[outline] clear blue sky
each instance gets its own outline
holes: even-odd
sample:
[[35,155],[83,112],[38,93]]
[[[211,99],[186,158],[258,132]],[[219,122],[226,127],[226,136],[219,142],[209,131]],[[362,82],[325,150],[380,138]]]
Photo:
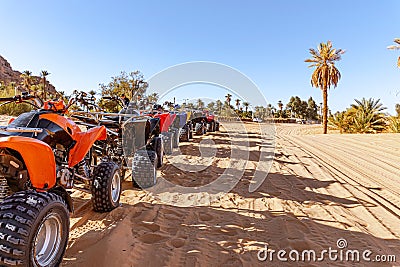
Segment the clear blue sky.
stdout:
[[[352,103],[354,98],[369,97],[380,98],[390,113],[394,112],[394,103],[400,103],[400,70],[395,67],[400,51],[387,50],[385,46],[393,44],[393,39],[400,36],[400,0],[370,1],[366,0],[324,1],[319,0],[297,1],[237,1],[233,0],[173,1],[60,1],[0,0],[0,6],[2,26],[0,44],[0,54],[8,60],[14,68],[22,71],[28,69],[37,74],[44,69],[50,72],[49,80],[60,90],[70,92],[74,89],[89,90],[99,88],[98,84],[107,82],[121,71],[141,70],[147,78],[167,67],[190,61],[212,61],[228,65],[241,71],[253,80],[272,104],[281,99],[285,104],[293,94],[305,98],[312,96],[318,103],[322,100],[320,91],[310,86],[311,71],[303,60],[309,57],[308,49],[323,41],[331,40],[334,46],[346,50],[342,60],[336,65],[342,73],[342,78],[337,88],[330,91],[330,107],[333,111],[345,109]],[[177,99],[204,97],[222,97],[226,92],[207,85],[199,92],[179,90]]]

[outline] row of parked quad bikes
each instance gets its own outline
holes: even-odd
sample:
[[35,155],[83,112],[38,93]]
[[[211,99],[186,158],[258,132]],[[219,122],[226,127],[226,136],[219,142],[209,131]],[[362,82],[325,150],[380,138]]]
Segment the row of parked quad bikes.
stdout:
[[[119,98],[105,96],[104,100],[115,101],[121,105],[120,113],[105,113],[83,92],[74,92],[67,105],[62,101],[47,101],[43,103],[37,98],[27,94],[6,98],[0,98],[1,105],[16,103],[27,103],[33,106],[34,110],[21,115],[0,128],[0,266],[59,266],[67,245],[69,232],[69,213],[74,210],[70,189],[75,188],[91,193],[93,209],[99,212],[107,212],[119,206],[121,183],[127,171],[131,170],[133,185],[142,188],[150,187],[156,184],[156,169],[163,165],[164,154],[170,154],[182,142],[189,142],[194,134],[201,135],[209,131],[219,131],[219,123],[212,114],[193,111],[163,111],[159,105],[152,109],[139,111],[132,102],[126,107]],[[87,111],[67,112],[70,107],[78,105],[85,107]]]

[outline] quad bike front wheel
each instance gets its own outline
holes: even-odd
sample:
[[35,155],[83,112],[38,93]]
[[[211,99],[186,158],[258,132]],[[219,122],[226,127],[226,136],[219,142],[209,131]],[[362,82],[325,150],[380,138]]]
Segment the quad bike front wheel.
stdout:
[[6,198],[0,206],[0,266],[59,266],[63,258],[68,240],[69,230],[69,213],[65,202],[62,197],[56,194],[47,192],[38,192],[29,190],[18,192]]
[[100,212],[107,212],[112,210],[119,206],[119,203],[121,191],[121,178],[120,174],[119,167],[116,163],[112,162],[103,162],[96,166],[93,173],[93,183],[91,188],[92,196],[93,210]]
[[133,186],[141,188],[147,188],[151,187],[155,185],[157,181],[157,173],[156,169],[157,157],[157,153],[152,150],[139,150],[135,152],[132,164],[132,178]]

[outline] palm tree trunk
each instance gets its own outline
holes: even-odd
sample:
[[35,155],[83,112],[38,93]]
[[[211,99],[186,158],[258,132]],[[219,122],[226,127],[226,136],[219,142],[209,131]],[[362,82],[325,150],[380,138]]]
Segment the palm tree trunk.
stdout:
[[46,101],[46,79],[44,76],[43,81],[43,95],[42,98],[43,96],[43,101]]
[[323,133],[326,134],[327,134],[328,115],[328,92],[327,88],[323,88],[323,122]]

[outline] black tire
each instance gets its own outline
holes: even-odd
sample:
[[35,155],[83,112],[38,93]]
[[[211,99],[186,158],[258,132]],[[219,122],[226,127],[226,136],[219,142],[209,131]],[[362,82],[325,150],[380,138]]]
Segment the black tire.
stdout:
[[154,140],[154,148],[156,152],[157,156],[157,168],[158,168],[162,167],[163,163],[164,151],[164,146],[163,142],[162,137],[155,137]]
[[215,132],[215,121],[212,121],[211,124],[211,132]]
[[193,139],[193,125],[191,122],[188,128],[189,132],[189,141]]
[[167,155],[171,155],[173,151],[173,142],[174,134],[171,132],[165,132],[164,134],[163,132],[164,148],[164,153]]
[[69,213],[65,202],[62,197],[54,193],[30,191],[20,191],[6,198],[0,206],[0,266],[59,266],[63,258],[68,241],[69,231]]
[[122,180],[120,174],[119,167],[116,163],[112,162],[103,162],[95,167],[93,174],[93,183],[91,187],[93,209],[98,212],[107,212],[112,210],[118,207],[120,198],[121,190],[121,182]]
[[206,125],[206,128],[207,132],[213,132],[213,126],[212,122],[208,122]]
[[172,131],[173,133],[173,148],[177,148],[179,147],[180,131],[179,129],[175,128],[174,127]]
[[194,131],[196,135],[203,135],[204,133],[204,128],[203,123],[197,123],[196,122]]
[[216,122],[215,125],[215,131],[219,131],[219,126],[220,126],[219,122]]
[[151,150],[139,150],[135,152],[132,164],[132,181],[134,187],[145,188],[153,187],[156,183],[157,178],[157,174],[155,164],[157,161],[157,155],[155,151]]
[[179,141],[181,142],[190,141],[190,130],[188,126],[186,124],[184,127],[180,129],[179,137]]

